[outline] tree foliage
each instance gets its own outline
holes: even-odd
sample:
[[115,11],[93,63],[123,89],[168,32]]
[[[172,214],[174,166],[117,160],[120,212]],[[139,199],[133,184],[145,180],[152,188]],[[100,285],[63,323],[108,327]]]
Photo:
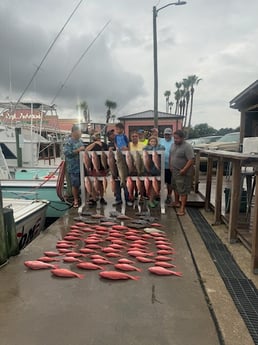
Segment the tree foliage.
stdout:
[[206,123],[202,123],[194,126],[189,129],[189,138],[197,138],[207,136],[216,135],[220,135],[222,136],[228,133],[235,132],[239,131],[241,129],[238,127],[234,129],[232,128],[224,128],[218,129],[218,130],[210,126]]

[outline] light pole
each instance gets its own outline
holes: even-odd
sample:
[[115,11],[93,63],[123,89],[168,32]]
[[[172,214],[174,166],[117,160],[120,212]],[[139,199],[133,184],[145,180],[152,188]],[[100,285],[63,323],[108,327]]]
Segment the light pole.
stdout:
[[154,126],[158,128],[158,73],[157,44],[157,25],[156,21],[158,14],[158,12],[167,7],[173,5],[177,6],[180,5],[184,5],[188,2],[178,0],[177,2],[171,3],[168,4],[162,7],[157,9],[155,5],[153,8],[153,53],[154,73]]

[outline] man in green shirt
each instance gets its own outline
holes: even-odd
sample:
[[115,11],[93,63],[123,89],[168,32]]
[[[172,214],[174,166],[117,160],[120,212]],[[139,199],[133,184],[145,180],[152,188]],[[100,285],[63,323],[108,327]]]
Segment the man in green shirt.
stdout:
[[176,215],[181,216],[185,215],[185,210],[187,199],[187,197],[191,190],[192,182],[193,169],[194,157],[194,152],[192,147],[189,143],[185,142],[185,138],[183,130],[177,130],[174,134],[174,145],[172,145],[170,152],[170,167],[172,174],[172,186],[174,190],[175,196],[175,202],[170,205],[179,208]]

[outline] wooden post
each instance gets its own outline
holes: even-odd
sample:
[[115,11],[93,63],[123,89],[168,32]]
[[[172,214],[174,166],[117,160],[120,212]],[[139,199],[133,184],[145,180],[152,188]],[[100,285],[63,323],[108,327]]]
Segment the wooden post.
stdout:
[[231,195],[230,207],[229,222],[229,242],[232,243],[236,242],[237,236],[237,230],[236,232],[237,227],[239,211],[240,201],[240,177],[241,179],[240,172],[240,160],[234,159],[232,163],[232,186],[230,195]]
[[195,160],[195,167],[194,184],[194,192],[197,193],[198,193],[199,189],[199,180],[200,164],[200,151],[198,151],[200,150],[196,151]]
[[251,261],[253,273],[258,274],[258,182],[258,170],[256,170],[255,175],[256,182],[255,189],[255,196],[254,215],[254,220],[252,232],[252,242],[251,257]]
[[208,158],[207,165],[207,169],[206,184],[205,201],[205,210],[208,211],[209,211],[211,195],[211,190],[212,178],[213,160],[213,158],[209,156]]
[[222,198],[222,194],[223,178],[224,162],[222,157],[219,157],[217,165],[216,180],[216,187],[215,202],[214,219],[215,217],[214,224],[215,225],[221,224],[221,214]]

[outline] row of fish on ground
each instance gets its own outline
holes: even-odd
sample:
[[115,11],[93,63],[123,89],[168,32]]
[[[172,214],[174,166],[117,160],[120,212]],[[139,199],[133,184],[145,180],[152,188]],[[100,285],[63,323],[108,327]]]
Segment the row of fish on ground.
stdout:
[[[33,261],[25,261],[24,265],[32,270],[51,269],[51,274],[58,277],[71,278],[78,278],[82,279],[85,275],[77,272],[72,269],[68,269],[60,266],[62,264],[73,264],[75,269],[90,270],[98,270],[100,278],[115,280],[136,280],[140,279],[139,275],[135,275],[126,273],[135,271],[140,273],[146,268],[143,265],[148,265],[147,268],[150,273],[162,276],[182,276],[182,273],[174,270],[175,266],[175,250],[164,231],[156,228],[162,226],[157,223],[153,223],[151,228],[141,230],[123,225],[110,221],[107,221],[97,224],[81,222],[76,222],[70,226],[69,231],[64,238],[56,243],[56,251],[45,251],[43,256]],[[100,214],[95,217],[102,217]]]

